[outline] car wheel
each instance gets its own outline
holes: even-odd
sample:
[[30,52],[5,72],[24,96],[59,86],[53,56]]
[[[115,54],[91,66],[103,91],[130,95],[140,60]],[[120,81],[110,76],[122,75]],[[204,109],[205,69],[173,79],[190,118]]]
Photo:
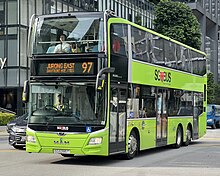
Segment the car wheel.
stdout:
[[216,129],[216,123],[215,120],[212,126],[212,129]]
[[19,149],[20,150],[24,149],[24,146],[14,144],[13,146],[15,149]]

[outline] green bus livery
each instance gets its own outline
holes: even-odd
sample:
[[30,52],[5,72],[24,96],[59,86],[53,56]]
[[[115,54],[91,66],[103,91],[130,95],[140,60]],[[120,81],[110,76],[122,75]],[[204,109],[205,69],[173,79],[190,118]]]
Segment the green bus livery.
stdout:
[[29,113],[27,131],[26,151],[30,153],[55,153],[63,156],[86,155],[94,155],[105,156],[117,154],[121,154],[128,159],[133,158],[139,151],[162,146],[171,145],[177,148],[201,137],[206,133],[206,105],[207,101],[206,94],[207,85],[206,68],[206,55],[202,52],[124,19],[117,17],[110,11],[103,12],[76,12],[37,16],[32,17],[29,35],[29,58],[31,66],[29,80],[25,82],[23,98],[28,104]]

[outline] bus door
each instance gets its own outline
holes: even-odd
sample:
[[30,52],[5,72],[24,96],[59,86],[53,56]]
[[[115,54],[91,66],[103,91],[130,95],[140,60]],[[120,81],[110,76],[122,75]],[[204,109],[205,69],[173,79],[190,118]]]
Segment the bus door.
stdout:
[[168,92],[168,90],[162,89],[157,89],[156,104],[156,123],[157,123],[156,127],[157,127],[156,131],[157,146],[163,146],[167,144],[167,117],[168,119],[167,110]]
[[125,139],[126,133],[126,117],[127,103],[126,98],[127,100],[127,90],[124,88],[115,87],[111,87],[111,91],[110,108],[110,122],[109,129],[110,127],[109,140],[109,154],[117,153],[121,152],[125,152],[126,143]]
[[197,93],[193,93],[193,139],[197,139],[199,138],[198,131],[198,122],[200,113],[201,113],[198,104],[199,106],[199,98]]

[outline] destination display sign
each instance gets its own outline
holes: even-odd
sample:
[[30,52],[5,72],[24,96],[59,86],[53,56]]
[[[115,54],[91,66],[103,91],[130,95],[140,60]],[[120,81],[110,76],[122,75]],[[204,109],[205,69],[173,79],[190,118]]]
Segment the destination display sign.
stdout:
[[92,75],[96,74],[95,71],[96,70],[95,68],[96,66],[94,61],[78,61],[80,60],[74,61],[70,60],[66,60],[62,62],[60,61],[52,62],[54,61],[46,62],[40,62],[38,61],[34,63],[35,67],[35,72],[36,76],[65,76],[78,75],[76,76],[83,75]]

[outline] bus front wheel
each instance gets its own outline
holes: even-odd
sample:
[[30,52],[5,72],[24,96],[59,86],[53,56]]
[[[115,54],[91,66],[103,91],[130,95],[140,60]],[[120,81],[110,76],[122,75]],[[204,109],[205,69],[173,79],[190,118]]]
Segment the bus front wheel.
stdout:
[[128,153],[126,155],[126,159],[132,159],[136,154],[138,150],[138,141],[136,133],[135,133],[133,130],[130,134],[128,142]]
[[180,148],[180,147],[182,144],[182,130],[180,126],[177,128],[176,137],[176,143],[174,144],[174,148]]

